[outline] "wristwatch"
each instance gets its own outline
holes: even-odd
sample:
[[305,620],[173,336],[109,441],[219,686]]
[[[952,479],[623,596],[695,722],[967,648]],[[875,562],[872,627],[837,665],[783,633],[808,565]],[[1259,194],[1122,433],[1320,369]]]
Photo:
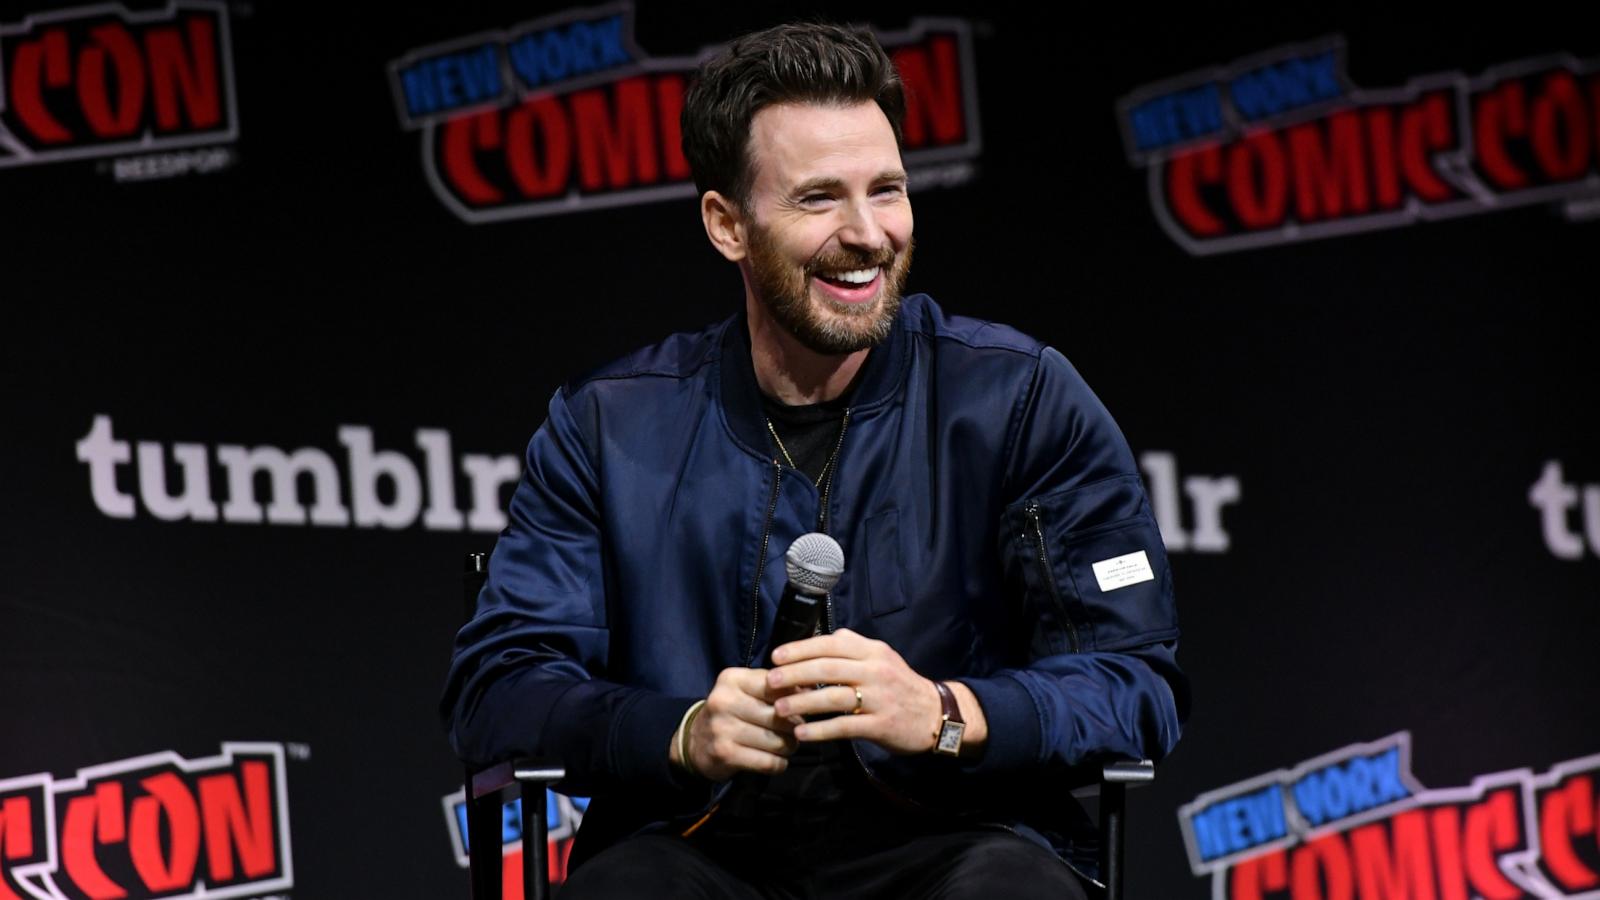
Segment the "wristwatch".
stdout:
[[942,706],[942,712],[938,727],[934,734],[935,742],[931,752],[940,755],[959,756],[965,726],[954,694],[944,682],[935,680],[934,684],[939,694]]

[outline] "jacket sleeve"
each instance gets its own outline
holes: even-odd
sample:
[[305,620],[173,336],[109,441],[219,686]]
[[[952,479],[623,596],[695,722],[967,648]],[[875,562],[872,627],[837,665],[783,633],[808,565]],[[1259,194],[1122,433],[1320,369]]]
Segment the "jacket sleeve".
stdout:
[[1008,591],[1022,598],[1027,664],[964,681],[978,697],[989,728],[983,756],[971,769],[996,772],[1042,764],[1077,765],[1108,757],[1161,759],[1175,745],[1188,709],[1188,684],[1175,659],[1178,631],[1171,578],[1161,537],[1132,455],[1115,422],[1067,360],[1049,347],[1041,355],[1032,382],[1014,409],[1008,455],[1007,504],[998,532],[999,550]]
[[510,504],[509,521],[496,544],[474,618],[458,632],[440,711],[458,757],[481,764],[528,754],[558,760],[568,770],[563,790],[590,796],[628,787],[667,788],[681,785],[667,761],[668,742],[691,701],[606,681],[608,642],[603,545],[597,472],[564,392],[558,391],[551,401],[548,418],[529,442],[522,475]]

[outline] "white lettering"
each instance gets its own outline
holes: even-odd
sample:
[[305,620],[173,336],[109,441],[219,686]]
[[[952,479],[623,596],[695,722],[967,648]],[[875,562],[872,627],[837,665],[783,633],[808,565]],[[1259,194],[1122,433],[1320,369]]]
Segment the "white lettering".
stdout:
[[118,490],[116,483],[116,465],[130,461],[130,448],[127,442],[113,439],[113,425],[110,415],[95,415],[90,431],[76,444],[77,460],[89,464],[91,495],[96,505],[104,515],[119,518],[132,518],[135,513],[134,497]]
[[315,448],[301,448],[291,455],[276,447],[265,446],[248,449],[233,445],[222,445],[217,448],[217,457],[228,471],[229,500],[222,510],[223,518],[228,522],[253,523],[262,522],[263,512],[255,497],[255,475],[263,470],[270,475],[271,503],[266,512],[266,520],[272,524],[301,525],[307,523],[307,510],[298,500],[297,483],[300,474],[308,473],[313,477],[315,503],[310,513],[311,525],[340,526],[349,524],[349,513],[339,501],[339,476],[332,459],[325,453]]
[[432,530],[462,530],[464,525],[463,515],[456,507],[450,436],[447,431],[432,429],[418,429],[415,434],[416,444],[424,452],[427,483],[428,507],[423,517],[423,527]]
[[1139,462],[1147,484],[1153,512],[1168,552],[1192,551],[1206,553],[1223,553],[1230,548],[1230,538],[1222,523],[1222,507],[1239,502],[1241,494],[1239,479],[1233,476],[1188,476],[1181,480],[1183,494],[1189,498],[1193,521],[1193,533],[1184,531],[1177,460],[1173,453],[1162,451],[1148,451],[1140,455]]
[[[1540,510],[1543,538],[1549,552],[1558,558],[1570,560],[1580,559],[1584,554],[1583,536],[1571,529],[1569,511],[1578,506],[1580,494],[1579,487],[1564,480],[1561,462],[1552,459],[1545,463],[1539,478],[1529,489],[1528,500],[1530,504]],[[1592,549],[1600,556],[1600,486],[1589,486],[1582,491],[1585,526]]]
[[137,444],[140,498],[147,510],[157,518],[172,521],[188,518],[197,521],[214,522],[218,516],[217,506],[210,497],[209,460],[205,445],[185,443],[173,444],[173,457],[181,465],[183,487],[181,496],[175,498],[169,493],[162,445],[155,442],[142,441]]
[[502,485],[516,482],[522,473],[519,458],[513,455],[492,456],[473,454],[465,454],[462,459],[462,468],[471,481],[472,497],[472,509],[467,521],[470,528],[477,531],[497,532],[506,527],[507,521],[499,494]]
[[[369,527],[376,525],[393,529],[405,528],[413,523],[421,506],[421,483],[415,466],[403,455],[394,451],[373,452],[372,430],[363,426],[341,426],[338,431],[339,440],[347,447],[355,522],[357,526]],[[377,487],[380,478],[388,478],[395,491],[393,501],[385,504],[379,499]]]

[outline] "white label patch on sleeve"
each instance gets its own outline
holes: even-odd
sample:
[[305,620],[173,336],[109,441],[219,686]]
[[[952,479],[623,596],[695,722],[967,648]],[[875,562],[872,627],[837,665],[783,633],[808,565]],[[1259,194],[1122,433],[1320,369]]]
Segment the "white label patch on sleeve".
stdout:
[[1145,551],[1142,550],[1093,563],[1092,567],[1101,591],[1106,592],[1131,585],[1153,580],[1155,576],[1151,568]]

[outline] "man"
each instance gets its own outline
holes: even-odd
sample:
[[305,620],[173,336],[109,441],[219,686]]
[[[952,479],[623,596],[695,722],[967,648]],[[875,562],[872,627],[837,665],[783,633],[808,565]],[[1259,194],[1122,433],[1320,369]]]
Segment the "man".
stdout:
[[[1077,872],[1091,874],[1093,829],[1068,793],[1097,757],[1162,757],[1175,742],[1188,701],[1175,658],[1177,627],[1164,551],[1130,452],[1108,414],[1061,355],[1006,327],[946,315],[925,295],[900,298],[912,251],[912,215],[898,143],[903,88],[877,41],[834,26],[794,24],[746,36],[705,67],[687,97],[682,126],[708,239],[745,277],[744,313],[699,334],[678,335],[563,386],[532,443],[476,616],[460,633],[442,708],[458,753],[476,762],[534,753],[562,760],[569,792],[593,795],[564,893],[580,897],[683,890],[683,896],[1083,896]],[[819,635],[778,648],[772,670],[762,669],[789,543],[809,531],[827,531],[845,548],[846,570],[826,602]]]

